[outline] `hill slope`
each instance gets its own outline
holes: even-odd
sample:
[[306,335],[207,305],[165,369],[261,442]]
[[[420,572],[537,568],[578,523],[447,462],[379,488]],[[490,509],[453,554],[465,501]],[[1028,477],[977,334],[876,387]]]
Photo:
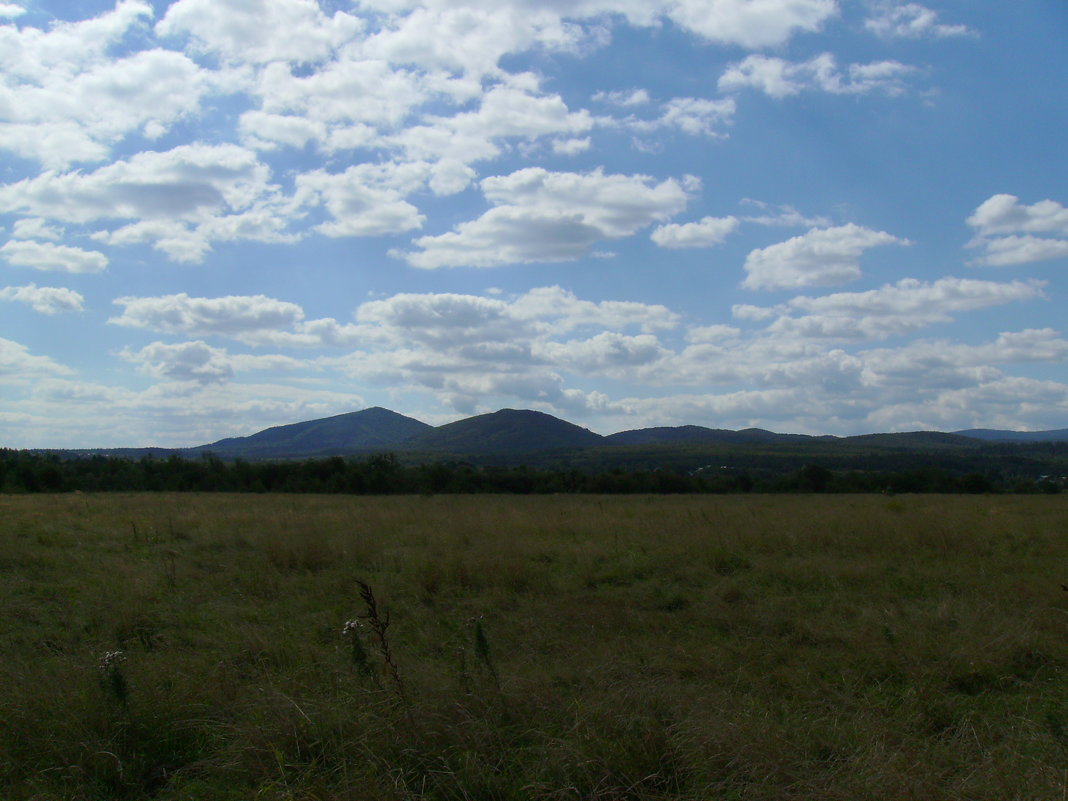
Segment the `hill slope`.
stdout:
[[441,426],[423,433],[404,443],[405,450],[495,454],[506,453],[526,453],[542,450],[579,449],[603,444],[605,438],[584,428],[544,413],[527,410],[503,409],[493,413],[480,415]]
[[624,431],[606,436],[604,444],[633,446],[640,445],[690,443],[758,443],[787,442],[799,440],[812,440],[818,438],[795,434],[780,434],[761,429],[751,428],[738,431],[722,429],[715,429],[693,425],[671,427],[656,427]]
[[962,436],[994,442],[1068,442],[1068,429],[1027,432],[1004,430],[980,429],[972,429],[954,432]]
[[359,450],[395,448],[408,439],[432,428],[428,424],[380,407],[374,407],[364,410],[325,418],[269,428],[247,437],[228,438],[194,449],[198,451],[210,451],[220,456],[257,458],[276,457],[300,457]]

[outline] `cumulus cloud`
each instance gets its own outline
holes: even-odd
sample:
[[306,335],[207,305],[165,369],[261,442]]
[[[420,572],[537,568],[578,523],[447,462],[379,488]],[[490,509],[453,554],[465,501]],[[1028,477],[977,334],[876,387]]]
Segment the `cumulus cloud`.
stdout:
[[500,74],[498,63],[504,55],[540,47],[550,50],[574,50],[596,39],[596,32],[588,33],[578,26],[565,23],[562,14],[541,4],[461,4],[433,3],[417,4],[407,14],[392,16],[381,29],[368,38],[361,48],[369,57],[386,59],[394,63],[414,65],[424,69],[463,73],[473,79]]
[[107,447],[155,445],[165,447],[189,447],[214,441],[222,437],[250,434],[267,427],[353,411],[367,406],[362,397],[357,394],[273,383],[246,383],[237,381],[164,380],[140,391],[76,380],[44,377],[33,381],[30,395],[11,404],[17,416],[33,421],[9,424],[0,416],[4,441],[16,447]]
[[1008,194],[997,194],[982,203],[967,220],[968,225],[976,229],[979,236],[989,236],[1020,233],[1054,233],[1068,236],[1068,208],[1052,200],[1043,200],[1030,205],[1022,204],[1018,197]]
[[150,297],[120,297],[113,302],[124,307],[123,313],[109,320],[111,324],[189,336],[224,336],[254,346],[271,345],[281,347],[338,347],[356,345],[365,334],[357,325],[339,323],[332,318],[305,320],[305,312],[299,305],[261,295],[199,298],[181,294]]
[[537,343],[533,352],[535,357],[551,363],[559,369],[586,374],[604,375],[610,377],[632,375],[634,368],[655,362],[663,358],[667,353],[655,335],[650,334],[628,335],[606,331],[587,339],[562,342],[549,341]]
[[652,124],[656,127],[675,128],[687,134],[714,137],[724,136],[721,132],[722,127],[731,121],[736,109],[735,102],[731,98],[714,100],[689,97],[680,97],[669,100],[662,108],[662,116]]
[[[932,282],[907,279],[864,292],[838,293],[815,297],[799,296],[772,310],[775,320],[768,330],[793,337],[845,341],[863,341],[905,334],[933,324],[951,322],[954,314],[1004,304],[1041,298],[1043,283],[1034,281],[1005,283],[948,277]],[[757,316],[744,306],[738,316],[751,319]]]
[[62,312],[75,312],[83,310],[84,298],[80,293],[66,288],[48,287],[38,287],[32,283],[28,285],[15,287],[11,286],[0,289],[0,299],[24,303],[29,305],[37,312],[48,315],[52,315]]
[[669,7],[668,14],[673,21],[707,39],[717,43],[736,44],[752,49],[774,46],[784,43],[796,32],[813,32],[819,30],[826,21],[838,14],[836,0],[712,0],[681,0]]
[[116,246],[148,241],[176,261],[199,261],[214,241],[241,239],[276,242],[293,240],[284,230],[292,211],[269,180],[271,171],[249,150],[233,145],[184,145],[165,152],[147,151],[90,172],[47,173],[0,187],[0,210],[70,223],[107,223],[118,220],[135,220],[126,226],[98,231],[94,236],[99,241]]
[[1068,343],[1055,331],[1048,328],[999,333],[994,341],[975,345],[947,341],[917,340],[898,348],[868,350],[862,354],[865,364],[867,382],[871,385],[884,387],[899,386],[906,393],[914,392],[918,382],[929,388],[959,388],[1002,378],[1003,374],[991,365],[1011,363],[1061,362],[1068,356]]
[[[1006,194],[997,194],[983,202],[967,219],[967,224],[976,230],[977,236],[968,246],[984,249],[985,255],[975,260],[972,264],[990,266],[1005,266],[1068,257],[1068,208],[1052,200],[1043,200],[1030,205],[1022,204],[1017,196]],[[1035,236],[1035,234],[1051,234],[1055,236]]]
[[269,168],[258,160],[253,152],[234,145],[196,145],[180,146],[165,152],[147,151],[90,172],[44,173],[36,177],[0,187],[0,209],[71,223],[86,223],[104,219],[173,219],[196,220],[230,209],[246,209],[269,190]]
[[563,373],[620,377],[658,360],[664,353],[652,331],[677,326],[679,317],[664,307],[633,302],[583,300],[559,287],[543,287],[513,298],[489,297],[451,293],[406,293],[363,303],[354,314],[362,335],[360,351],[334,362],[353,377],[391,386],[417,386],[461,413],[472,413],[480,401],[493,397],[559,410],[584,408],[586,394],[568,387]]
[[60,240],[63,235],[63,230],[55,226],[48,225],[46,221],[40,218],[24,218],[15,221],[13,228],[14,239],[33,239]]
[[72,375],[74,371],[48,357],[32,355],[27,347],[17,342],[0,337],[0,381],[5,382],[29,380],[45,376],[53,376]]
[[585,109],[573,113],[559,95],[540,93],[537,78],[528,74],[508,76],[505,82],[490,88],[482,94],[477,110],[459,112],[451,116],[425,115],[420,124],[410,126],[399,132],[382,137],[382,144],[401,150],[409,160],[427,160],[450,159],[465,164],[493,158],[501,154],[503,140],[514,139],[532,142],[541,137],[577,137],[589,131],[594,125],[594,118]]
[[214,298],[199,298],[181,294],[153,297],[120,297],[113,302],[123,308],[122,314],[109,320],[113,324],[184,335],[201,336],[219,335],[237,337],[262,331],[291,328],[304,319],[304,311],[298,305],[260,295],[250,296],[230,296]]
[[142,372],[160,378],[178,381],[194,381],[205,383],[228,381],[233,377],[234,372],[226,357],[225,350],[211,347],[201,341],[172,344],[154,342],[138,351],[124,350],[121,355],[128,361],[138,364]]
[[340,11],[328,18],[315,0],[180,0],[170,6],[162,20],[156,26],[157,33],[163,36],[188,35],[198,48],[232,61],[260,63],[280,60],[301,63],[318,62],[326,58],[339,46],[363,30],[363,20]]
[[196,382],[202,384],[229,382],[237,371],[297,369],[307,366],[294,358],[277,355],[258,356],[243,354],[230,354],[225,349],[213,347],[202,341],[193,341],[171,344],[156,341],[138,350],[124,349],[120,354],[124,359],[137,365],[141,372],[160,379],[181,382]]
[[712,247],[721,243],[738,228],[739,222],[736,217],[716,218],[708,216],[697,222],[682,224],[670,224],[658,226],[651,235],[651,239],[658,245],[668,248]]
[[90,251],[75,247],[31,240],[10,240],[0,248],[0,256],[12,265],[30,267],[44,271],[54,271],[72,273],[92,273],[104,271],[108,264],[108,259],[104,254],[97,251]]
[[877,91],[892,95],[901,94],[905,89],[904,79],[914,72],[916,68],[894,61],[884,61],[865,64],[849,64],[843,69],[838,66],[836,58],[831,53],[824,53],[804,62],[792,63],[781,58],[754,54],[737,63],[730,65],[718,81],[719,90],[729,92],[750,88],[759,90],[774,98],[782,98],[808,91],[822,91],[834,94],[866,94]]
[[453,232],[414,240],[420,251],[403,255],[412,266],[428,268],[451,266],[489,267],[513,263],[570,261],[587,256],[597,241],[625,237],[657,221],[673,216],[684,208],[688,199],[682,184],[671,178],[656,184],[648,177],[604,174],[600,169],[590,173],[558,173],[539,168],[528,168],[508,175],[486,178],[479,185],[494,207],[475,220],[459,224]]
[[1028,235],[1024,236],[1008,236],[995,238],[984,243],[986,255],[972,263],[989,266],[1006,266],[1068,257],[1068,239],[1059,239]]
[[891,244],[907,245],[911,243],[884,232],[872,230],[851,223],[846,225],[827,229],[812,229],[808,233],[768,247],[751,251],[744,265],[747,277],[741,286],[750,289],[781,289],[844,283],[860,277],[859,257],[867,250],[874,247]]
[[918,3],[881,2],[876,5],[873,15],[865,21],[865,27],[880,37],[889,38],[943,38],[975,35],[974,31],[962,24],[950,25],[938,22],[938,13]]
[[182,53],[160,49],[143,50],[114,60],[108,50],[129,33],[143,26],[153,13],[149,3],[127,0],[99,17],[76,23],[58,22],[45,32],[29,26],[19,29],[9,25],[0,29],[0,95],[4,112],[0,126],[0,147],[42,162],[48,168],[62,168],[75,161],[90,162],[104,160],[112,146],[134,132],[155,139],[182,118],[196,111],[206,95],[224,90],[228,80],[224,74],[203,69]]
[[423,184],[430,174],[427,164],[415,164],[399,165],[395,164],[364,164],[351,167],[341,174],[330,174],[320,169],[297,177],[297,194],[305,205],[322,203],[334,219],[316,226],[318,231],[330,237],[366,236],[400,232],[421,227],[425,217],[411,204],[402,198]]

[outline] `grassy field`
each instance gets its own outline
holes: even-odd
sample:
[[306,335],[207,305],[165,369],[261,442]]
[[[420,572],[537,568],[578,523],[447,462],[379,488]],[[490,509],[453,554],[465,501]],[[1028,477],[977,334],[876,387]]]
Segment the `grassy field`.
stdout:
[[1068,591],[1068,496],[390,497],[70,494],[0,497],[0,795],[2,799],[550,799],[850,799],[1064,799],[1068,790]]

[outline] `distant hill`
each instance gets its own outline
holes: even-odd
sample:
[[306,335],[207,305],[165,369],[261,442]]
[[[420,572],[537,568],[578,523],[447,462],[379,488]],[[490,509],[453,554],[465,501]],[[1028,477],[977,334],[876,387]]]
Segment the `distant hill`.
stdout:
[[1068,429],[1051,430],[1030,432],[1025,432],[1005,430],[981,429],[971,429],[954,432],[959,435],[987,441],[1006,442],[1068,442]]
[[979,445],[975,440],[959,434],[930,431],[918,431],[914,432],[884,433],[860,435],[843,438],[842,441],[851,445],[867,445],[883,448],[914,449],[973,449]]
[[366,450],[394,449],[409,439],[433,428],[428,424],[380,407],[373,407],[360,411],[298,423],[273,427],[245,437],[228,438],[190,450],[203,452],[209,451],[222,457],[261,458],[303,457]]
[[702,443],[767,443],[817,439],[806,435],[780,434],[761,429],[751,428],[738,431],[710,428],[692,425],[673,427],[657,427],[624,431],[604,437],[605,444],[629,446],[659,444]]
[[503,409],[493,413],[480,415],[451,423],[426,431],[404,443],[405,450],[422,451],[439,451],[459,454],[468,453],[499,454],[504,453],[525,453],[543,450],[580,449],[603,444],[605,438],[589,430],[544,413],[528,410]]

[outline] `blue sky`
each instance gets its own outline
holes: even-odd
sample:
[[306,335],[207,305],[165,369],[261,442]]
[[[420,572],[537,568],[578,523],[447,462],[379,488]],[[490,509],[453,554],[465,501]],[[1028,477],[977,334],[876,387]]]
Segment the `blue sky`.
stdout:
[[1068,88],[1068,6],[1059,0],[1000,3],[876,0],[181,0],[176,2],[0,0],[0,445],[9,447],[182,446],[378,405],[436,424],[504,407],[540,409],[604,433],[647,426],[684,424],[830,434],[981,427],[1039,430],[1068,426],[1065,321],[1068,256]]

